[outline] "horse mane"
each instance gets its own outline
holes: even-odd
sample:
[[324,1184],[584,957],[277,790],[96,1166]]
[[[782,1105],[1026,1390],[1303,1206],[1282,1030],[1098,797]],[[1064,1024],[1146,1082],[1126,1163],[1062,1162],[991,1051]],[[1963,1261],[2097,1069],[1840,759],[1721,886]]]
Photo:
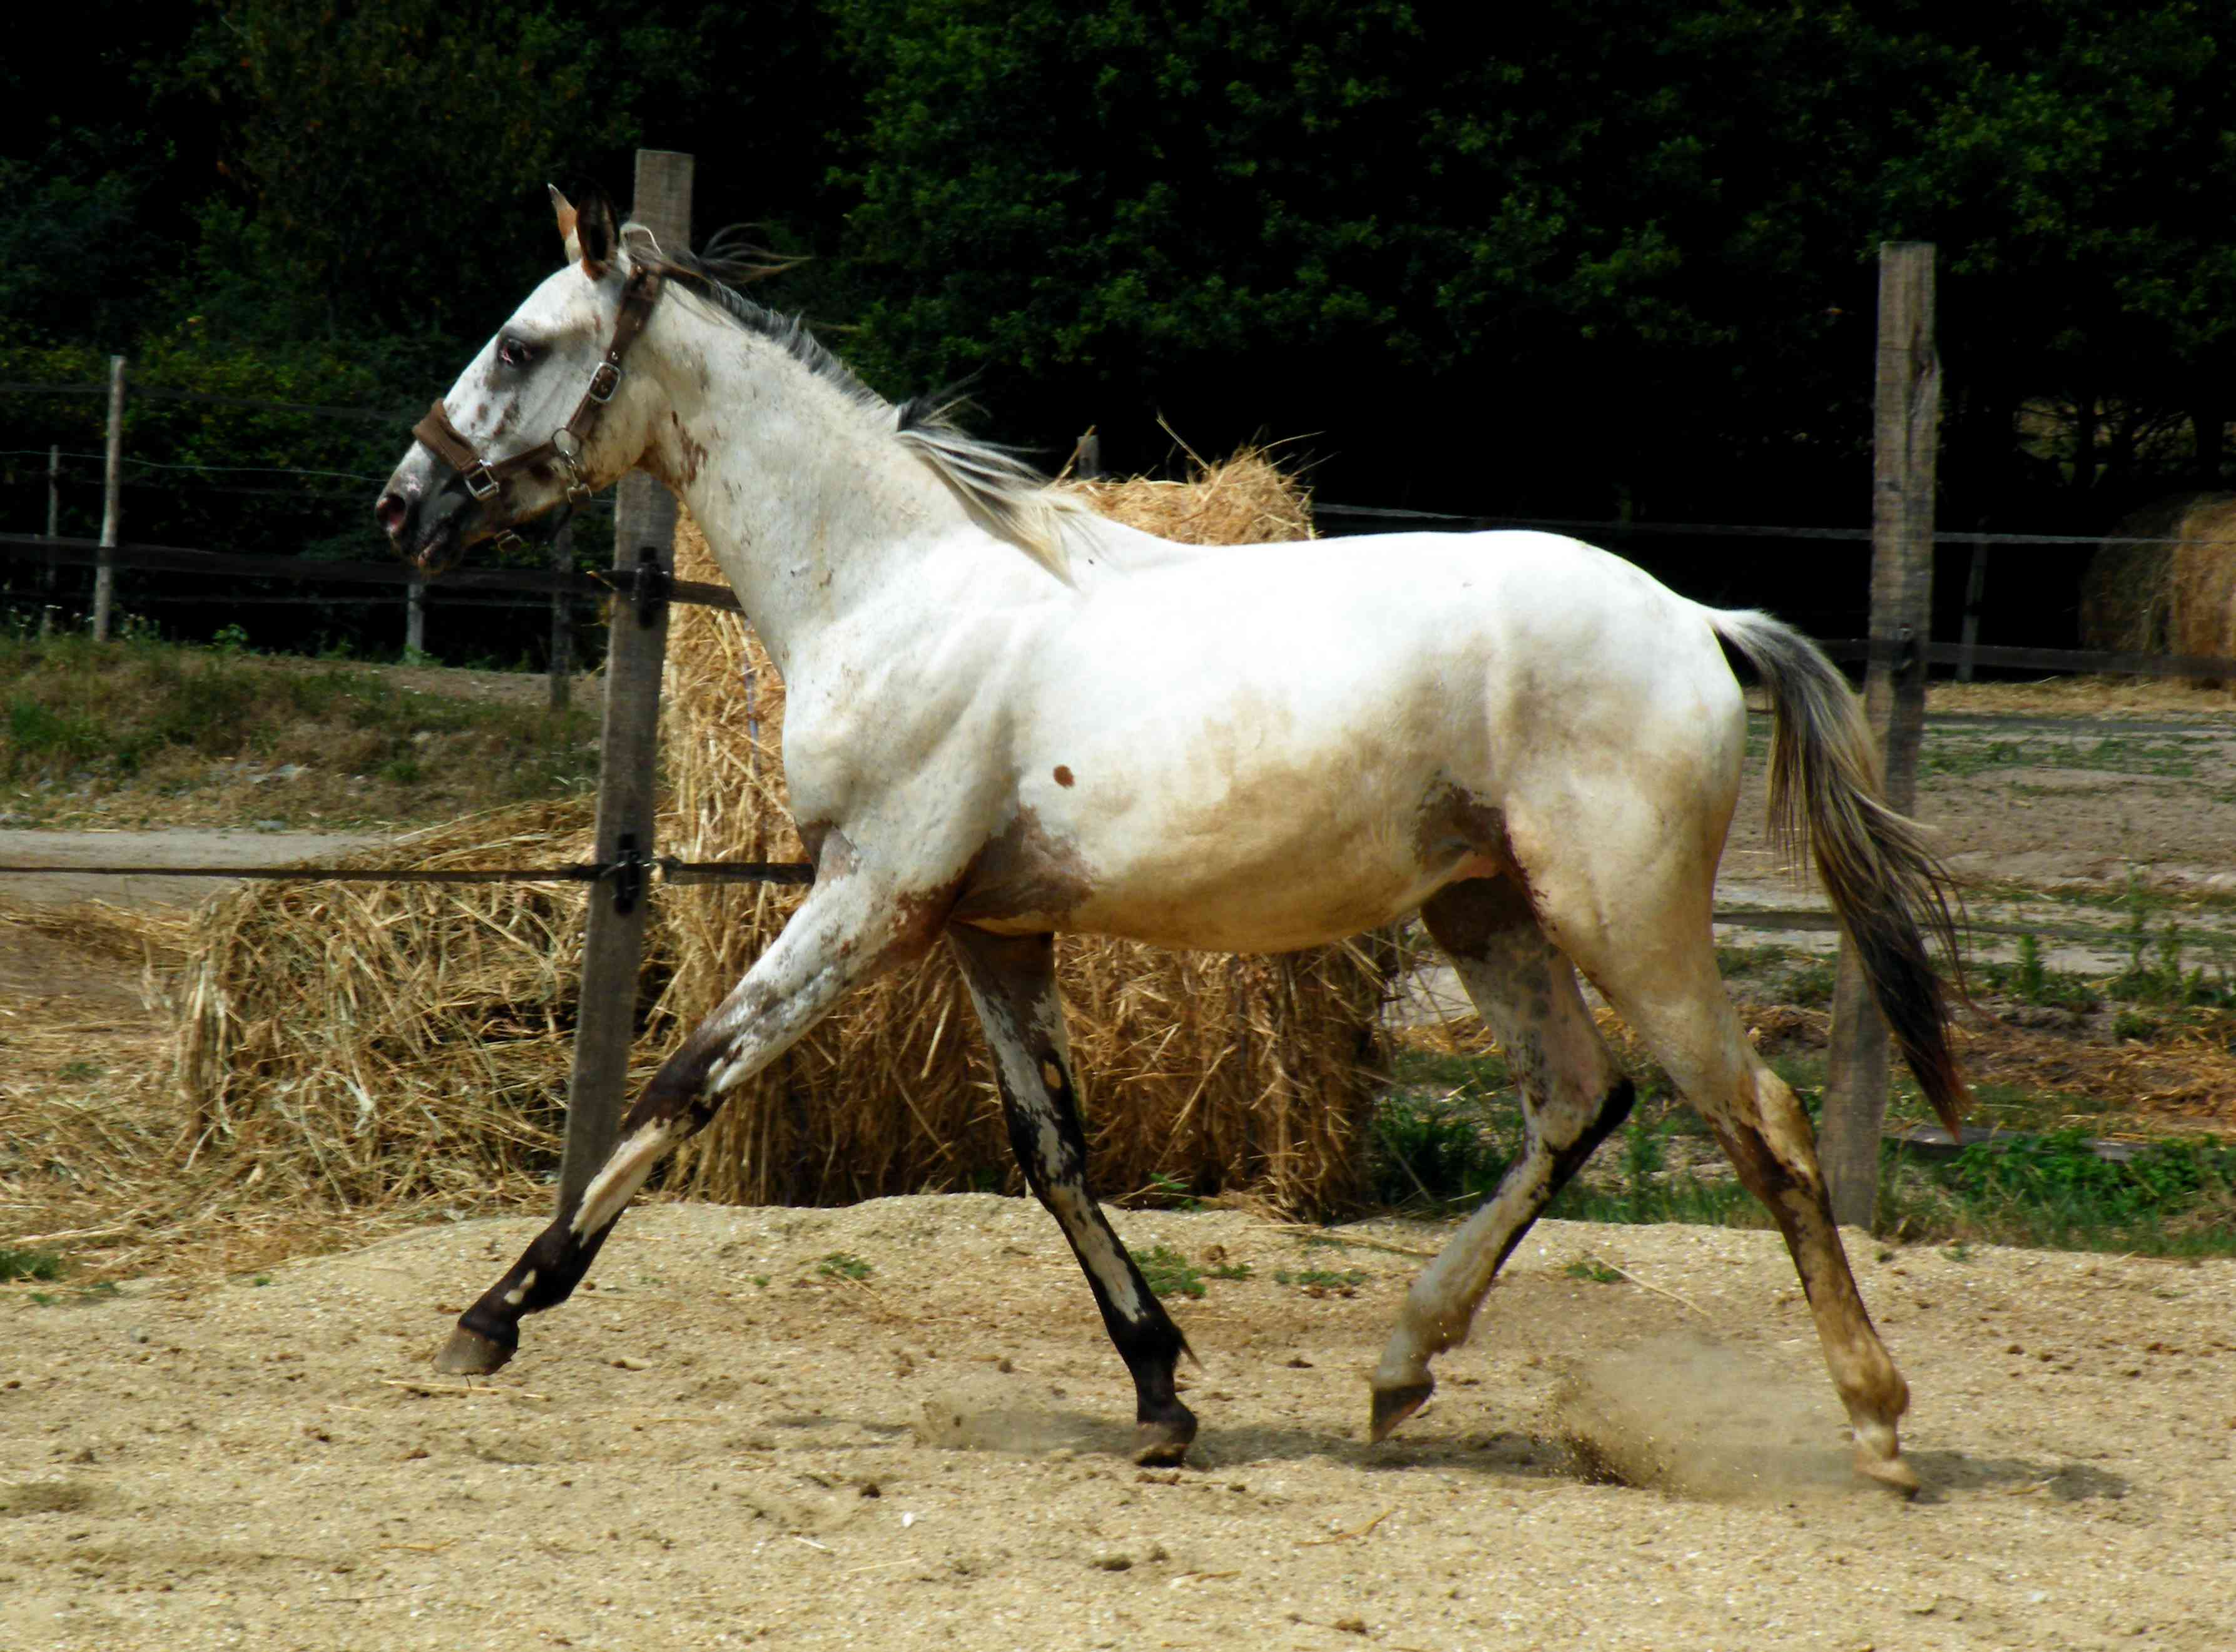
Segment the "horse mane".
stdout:
[[959,395],[945,393],[890,403],[810,332],[802,316],[779,311],[746,297],[740,287],[792,267],[798,260],[780,259],[753,244],[735,226],[717,233],[703,252],[664,251],[645,226],[631,222],[621,232],[633,259],[649,263],[740,327],[779,348],[861,408],[887,420],[896,440],[934,471],[984,528],[1023,549],[1060,580],[1071,581],[1063,531],[1082,508],[1076,498],[1059,490],[1016,449],[970,434],[956,421],[970,403]]

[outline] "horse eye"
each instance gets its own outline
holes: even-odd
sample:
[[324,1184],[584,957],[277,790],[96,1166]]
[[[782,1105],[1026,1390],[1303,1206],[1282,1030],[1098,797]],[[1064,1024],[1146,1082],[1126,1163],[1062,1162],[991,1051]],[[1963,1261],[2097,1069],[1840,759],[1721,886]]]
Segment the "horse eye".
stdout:
[[500,362],[506,366],[517,369],[526,367],[533,361],[536,353],[534,348],[516,338],[506,338],[500,341],[497,352]]

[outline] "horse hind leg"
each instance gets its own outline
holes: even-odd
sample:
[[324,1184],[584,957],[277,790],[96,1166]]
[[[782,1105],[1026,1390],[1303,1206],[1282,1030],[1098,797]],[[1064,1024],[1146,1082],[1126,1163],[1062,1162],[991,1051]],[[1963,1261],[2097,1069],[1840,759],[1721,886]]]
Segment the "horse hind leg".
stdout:
[[1608,908],[1608,903],[1569,899],[1558,888],[1544,901],[1549,925],[1647,1046],[1710,1127],[1750,1192],[1769,1209],[1788,1247],[1812,1314],[1825,1363],[1851,1422],[1858,1472],[1907,1495],[1918,1490],[1918,1480],[1899,1453],[1898,1421],[1909,1404],[1909,1390],[1868,1315],[1833,1221],[1806,1114],[1789,1087],[1766,1066],[1749,1043],[1717,972],[1705,888],[1666,901],[1634,901],[1628,909],[1634,926],[1619,937],[1607,934],[1587,914]]
[[1086,1148],[1062,1006],[1055,980],[1052,935],[1000,936],[958,924],[947,932],[990,1045],[1012,1147],[1035,1196],[1056,1218],[1087,1277],[1108,1334],[1134,1380],[1137,1396],[1136,1460],[1144,1464],[1180,1464],[1197,1432],[1197,1419],[1178,1397],[1174,1369],[1187,1343],[1112,1229],[1088,1188]]
[[454,1374],[485,1374],[503,1367],[517,1348],[521,1318],[564,1302],[580,1282],[628,1203],[665,1153],[710,1122],[729,1089],[776,1059],[848,990],[906,950],[850,945],[848,941],[880,927],[865,889],[835,882],[819,885],[727,1000],[663,1065],[621,1120],[616,1143],[578,1199],[563,1207],[505,1274],[466,1311],[434,1361],[439,1370]]
[[1632,1110],[1634,1088],[1615,1066],[1579,994],[1574,971],[1547,939],[1522,888],[1510,879],[1470,880],[1448,886],[1423,907],[1423,919],[1459,975],[1485,1025],[1500,1044],[1522,1093],[1525,1146],[1496,1190],[1411,1286],[1382,1360],[1371,1379],[1371,1440],[1382,1440],[1428,1399],[1434,1386],[1428,1366],[1435,1355],[1462,1341],[1497,1271],[1543,1209]]

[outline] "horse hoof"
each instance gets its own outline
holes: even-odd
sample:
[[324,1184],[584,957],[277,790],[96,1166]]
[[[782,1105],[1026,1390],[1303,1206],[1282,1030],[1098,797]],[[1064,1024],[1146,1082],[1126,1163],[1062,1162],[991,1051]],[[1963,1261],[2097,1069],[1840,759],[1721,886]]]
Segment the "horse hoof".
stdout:
[[1434,1391],[1434,1380],[1384,1388],[1377,1387],[1372,1393],[1369,1444],[1379,1444],[1425,1403]]
[[1184,1465],[1186,1456],[1198,1429],[1194,1415],[1184,1413],[1177,1419],[1145,1419],[1137,1424],[1133,1459],[1138,1465],[1175,1467]]
[[1858,1474],[1884,1486],[1904,1498],[1915,1498],[1922,1488],[1922,1482],[1904,1460],[1898,1457],[1880,1459],[1858,1451],[1853,1462]]
[[460,1324],[434,1358],[435,1367],[440,1373],[466,1376],[490,1374],[502,1367],[510,1360],[515,1350]]

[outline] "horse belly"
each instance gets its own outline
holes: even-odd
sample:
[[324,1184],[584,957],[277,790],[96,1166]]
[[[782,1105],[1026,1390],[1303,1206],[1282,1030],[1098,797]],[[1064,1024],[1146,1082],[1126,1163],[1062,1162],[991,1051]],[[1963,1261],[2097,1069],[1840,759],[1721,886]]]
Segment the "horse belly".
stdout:
[[1312,800],[1286,788],[1279,796],[1251,797],[1241,786],[1222,793],[1215,803],[1136,804],[1098,821],[1084,810],[1058,810],[1059,819],[1033,825],[1036,852],[1012,860],[1007,883],[1015,904],[1036,909],[1015,926],[996,920],[988,927],[1031,927],[1107,934],[1181,948],[1256,953],[1285,951],[1344,938],[1403,915],[1460,870],[1448,855],[1438,866],[1424,863],[1418,787],[1402,796],[1354,786],[1345,795]]

